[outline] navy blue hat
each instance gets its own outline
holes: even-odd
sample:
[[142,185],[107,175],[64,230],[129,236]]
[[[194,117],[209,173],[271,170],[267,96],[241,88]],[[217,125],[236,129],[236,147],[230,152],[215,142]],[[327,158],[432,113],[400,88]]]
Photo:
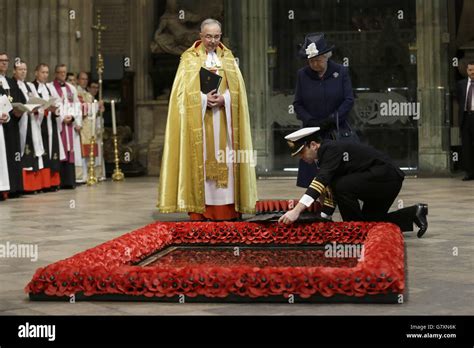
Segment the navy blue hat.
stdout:
[[319,56],[333,50],[336,47],[333,45],[329,46],[326,41],[324,33],[310,33],[305,36],[305,41],[303,45],[299,45],[300,49],[298,53],[301,58],[307,59]]

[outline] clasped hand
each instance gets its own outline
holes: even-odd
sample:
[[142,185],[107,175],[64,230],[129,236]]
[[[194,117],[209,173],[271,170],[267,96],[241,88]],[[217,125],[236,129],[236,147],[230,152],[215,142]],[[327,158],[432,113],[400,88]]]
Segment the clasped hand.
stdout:
[[221,107],[224,105],[225,101],[223,96],[216,94],[216,90],[215,89],[213,90],[207,94],[207,107],[210,108],[217,107],[215,106]]

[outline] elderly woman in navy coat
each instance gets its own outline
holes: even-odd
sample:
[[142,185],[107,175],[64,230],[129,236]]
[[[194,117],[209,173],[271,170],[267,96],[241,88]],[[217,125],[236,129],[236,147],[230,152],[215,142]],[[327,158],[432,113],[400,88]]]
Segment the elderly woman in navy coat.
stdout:
[[[354,104],[354,100],[351,82],[347,68],[330,60],[334,46],[328,46],[323,33],[315,33],[306,35],[304,43],[299,53],[301,57],[308,60],[308,65],[298,71],[295,98],[293,103],[298,119],[302,121],[304,127],[320,127],[323,139],[334,138],[337,130],[336,123],[336,114],[339,120],[339,136],[348,136],[352,131],[346,119]],[[299,166],[297,186],[307,188],[316,174],[317,169],[316,164],[311,165],[301,160]]]

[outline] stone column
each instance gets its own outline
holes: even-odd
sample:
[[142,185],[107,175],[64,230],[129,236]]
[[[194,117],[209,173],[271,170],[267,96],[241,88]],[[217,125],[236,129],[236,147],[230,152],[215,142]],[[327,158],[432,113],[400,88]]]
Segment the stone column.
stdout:
[[135,127],[134,138],[138,145],[139,149],[138,158],[140,163],[148,168],[148,175],[158,175],[159,169],[157,160],[161,161],[161,156],[158,156],[159,148],[162,147],[163,139],[160,143],[160,128],[163,134],[166,121],[166,115],[167,107],[163,110],[162,105],[158,105],[157,102],[152,100],[153,94],[151,79],[149,74],[150,56],[151,56],[150,45],[154,31],[153,14],[155,5],[154,0],[137,0],[130,3],[130,30],[132,39],[130,48],[131,68],[135,73],[135,82],[134,80],[136,113],[135,114]]
[[140,109],[141,113],[140,117],[144,119],[146,118],[152,121],[153,128],[149,129],[152,133],[152,138],[147,147],[147,169],[148,175],[158,176],[160,172],[163,150],[166,126],[168,109],[168,100],[154,100],[146,102],[141,102]]
[[[69,68],[70,58],[70,52],[69,48],[70,44],[69,35],[69,26],[70,18],[69,20],[68,0],[59,0],[58,5],[57,17],[58,29],[58,57],[61,61],[56,62],[66,64]],[[49,68],[54,69],[52,66]]]
[[[29,69],[27,80],[33,80],[35,66],[39,63],[47,63],[50,67],[50,77],[55,65],[59,63],[66,63],[70,71],[90,70],[90,63],[92,36],[91,27],[92,0],[0,0],[0,50],[7,52],[11,60],[9,76],[11,73],[15,57],[19,57],[27,62]],[[81,39],[76,39],[76,30],[81,30]],[[70,10],[75,10],[75,20],[70,17]]]
[[152,88],[151,79],[149,75],[150,45],[154,31],[153,24],[154,0],[137,0],[129,3],[131,16],[130,15],[131,49],[131,68],[135,73],[135,90],[136,102],[152,99],[153,92]]
[[418,132],[419,144],[419,175],[449,175],[449,125],[446,111],[446,93],[449,87],[448,80],[448,68],[447,45],[449,38],[447,27],[447,5],[446,0],[417,0],[416,5],[417,27],[417,56],[418,98],[421,110]]
[[96,16],[93,12],[93,0],[78,0],[80,4],[79,8],[81,17],[77,19],[76,23],[81,33],[81,38],[78,42],[79,46],[79,55],[78,53],[79,61],[78,72],[82,70],[89,71],[96,68],[90,66],[91,56],[95,55],[94,48],[94,41],[95,39],[94,34],[91,28],[96,22]]
[[[268,168],[272,168],[272,152],[273,136],[267,120],[267,116],[266,112],[269,93],[268,70],[268,63],[267,52],[268,48],[269,4],[268,0],[241,0],[241,9],[240,28],[242,36],[240,66],[246,85],[250,115],[252,129],[253,145],[258,154],[257,163],[257,170],[263,172]],[[226,16],[233,16],[233,13],[226,13]]]

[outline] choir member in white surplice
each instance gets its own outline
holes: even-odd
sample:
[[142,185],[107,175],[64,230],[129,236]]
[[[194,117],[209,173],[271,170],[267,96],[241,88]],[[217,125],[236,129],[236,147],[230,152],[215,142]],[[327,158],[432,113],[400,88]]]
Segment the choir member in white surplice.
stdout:
[[82,126],[82,115],[76,89],[70,84],[66,82],[67,68],[65,64],[58,64],[55,69],[55,80],[49,84],[49,86],[54,96],[60,99],[61,130],[60,132],[66,159],[61,162],[61,188],[75,188],[76,184],[75,171],[75,165],[82,166],[82,156],[76,156],[76,152],[81,151],[80,138],[80,133],[76,130],[75,126]]
[[[74,124],[74,128],[76,132],[74,138],[75,168],[76,184],[82,184],[86,183],[87,179],[87,167],[85,166],[84,159],[82,132],[84,125],[84,116],[82,107],[82,103],[79,96],[79,88],[77,79],[75,74],[68,72],[66,80],[73,88],[73,93],[76,100],[77,97],[77,101],[74,106],[76,109],[75,113],[76,117]],[[81,108],[79,114],[79,107]]]
[[[42,179],[40,172],[44,167],[43,158],[44,152],[43,141],[41,135],[41,125],[38,121],[39,116],[37,112],[39,108],[35,108],[30,112],[24,112],[20,120],[19,126],[21,146],[21,163],[23,171],[23,184],[25,192],[37,192],[43,189]],[[33,84],[25,81],[27,73],[27,66],[25,62],[21,61],[14,64],[14,73],[13,77],[17,83],[20,90],[24,97],[27,104],[31,104],[30,99],[34,97],[38,97],[35,88]]]
[[[48,190],[55,191],[59,189],[61,181],[60,175],[61,161],[66,158],[60,134],[61,120],[58,109],[54,104],[46,109],[42,108],[38,109],[38,121],[41,126],[41,131],[45,153],[43,159],[44,168],[40,170],[42,181],[43,190]],[[39,63],[35,70],[35,79],[33,82],[37,95],[48,102],[52,97],[52,91],[47,83],[49,75],[49,66],[44,63]]]

